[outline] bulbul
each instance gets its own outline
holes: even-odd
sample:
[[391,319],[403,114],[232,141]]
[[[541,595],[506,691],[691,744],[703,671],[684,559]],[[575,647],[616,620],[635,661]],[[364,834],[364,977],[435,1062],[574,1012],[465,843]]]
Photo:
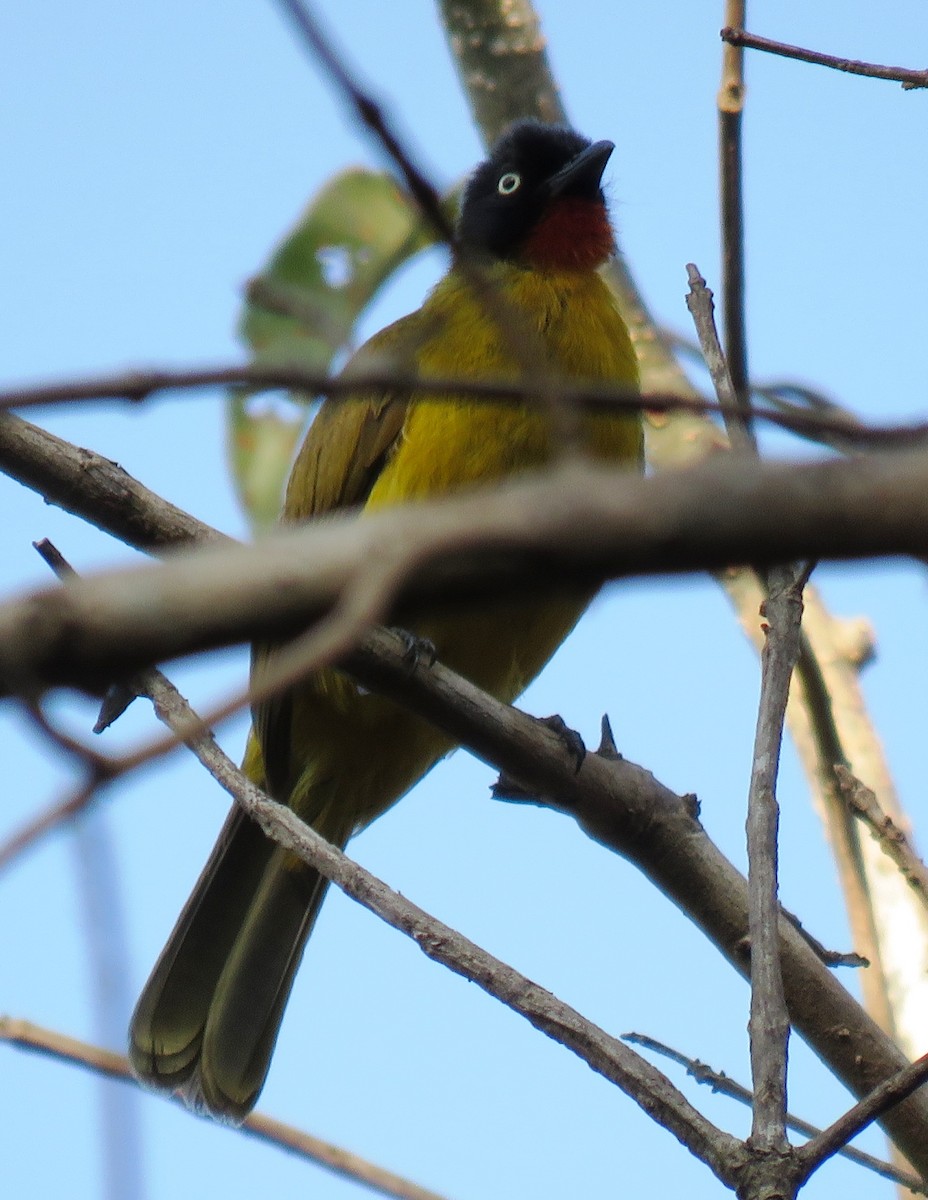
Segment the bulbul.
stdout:
[[[520,337],[500,330],[508,311],[530,336],[532,368],[556,378],[635,386],[637,361],[624,323],[598,270],[614,252],[614,238],[600,181],[613,143],[591,142],[570,129],[522,121],[506,131],[471,177],[463,198],[452,265],[419,310],[390,325],[365,343],[345,368],[346,376],[380,373],[387,363],[427,384],[423,390],[388,389],[323,404],[308,431],[289,478],[281,520],[302,522],[339,509],[371,510],[499,481],[545,465],[554,451],[550,414],[535,402],[516,404],[427,392],[428,377],[499,380],[521,376]],[[229,1121],[241,1121],[255,1103],[264,1083],[291,986],[327,887],[325,878],[265,837],[235,806],[135,1008],[130,1031],[131,1064],[142,1082],[180,1094],[193,1106]],[[387,698],[368,693],[337,669],[324,669],[290,690],[256,705],[244,761],[247,776],[339,847],[390,807],[453,747],[447,737]],[[438,659],[502,701],[512,702],[539,672],[576,622],[591,596],[577,594],[556,599],[498,601],[421,619],[410,632],[433,643]],[[638,468],[642,454],[641,422],[635,414],[584,416],[579,424],[580,447],[595,459]],[[256,677],[282,647],[258,644],[252,652]]]

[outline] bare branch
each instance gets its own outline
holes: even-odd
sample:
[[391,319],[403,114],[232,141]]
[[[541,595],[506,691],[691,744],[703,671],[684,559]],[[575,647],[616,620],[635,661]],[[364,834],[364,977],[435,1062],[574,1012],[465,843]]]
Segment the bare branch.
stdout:
[[[622,1039],[669,1058],[683,1067],[696,1082],[710,1087],[712,1091],[726,1096],[750,1107],[753,1103],[753,1093],[724,1072],[719,1072],[697,1059],[692,1059],[652,1037],[638,1033],[626,1033]],[[881,1176],[899,1184],[920,1195],[928,1195],[928,1185],[912,1173],[848,1145],[837,1148],[837,1154]],[[809,1138],[818,1136],[821,1132],[818,1127],[788,1112],[785,1120],[789,1128]]]
[[398,167],[409,190],[438,236],[450,245],[454,239],[454,230],[445,213],[440,195],[403,144],[382,107],[360,88],[322,31],[307,5],[298,0],[278,0],[296,28],[300,37],[350,104],[357,118],[378,140],[393,163]]
[[713,295],[695,264],[686,265],[690,290],[686,296],[687,306],[693,318],[705,362],[711,375],[732,447],[746,453],[756,453],[756,448],[747,418],[748,408],[744,399],[735,386],[719,341],[715,325]]
[[119,465],[92,451],[78,447],[10,413],[0,413],[0,470],[42,495],[48,501],[84,519],[139,549],[157,553],[169,547],[197,540],[205,542],[227,540],[225,536],[160,497],[124,471]]
[[392,567],[407,574],[392,596],[385,594],[378,620],[405,620],[421,609],[528,591],[551,592],[633,574],[722,567],[731,562],[773,563],[798,558],[841,558],[926,553],[928,541],[928,455],[902,452],[792,466],[732,460],[711,462],[647,479],[590,464],[574,464],[492,490],[372,513],[359,520],[351,514],[277,532],[251,548],[235,545],[177,552],[165,565],[103,574],[0,606],[0,691],[28,695],[53,684],[100,688],[155,661],[261,636],[292,636],[330,610],[359,571],[388,556]]
[[[529,717],[492,699],[439,664],[410,672],[400,637],[378,630],[343,664],[367,687],[390,694],[551,805],[575,817],[588,834],[635,862],[699,926],[739,972],[748,973],[744,948],[748,919],[746,880],[723,857],[694,818],[692,806],[660,785],[649,772],[627,761],[588,754],[578,773],[575,759],[557,735]],[[906,1064],[899,1051],[824,967],[815,951],[792,922],[780,920],[781,951],[788,1004],[795,1027],[851,1089],[861,1094]],[[928,1172],[928,1103],[914,1097],[884,1118],[887,1130],[914,1163]]]
[[536,12],[529,0],[509,0],[503,5],[497,0],[441,0],[440,9],[453,60],[475,111],[475,116],[487,143],[492,143],[516,116],[534,116],[547,123],[566,124],[568,120],[559,91],[552,77],[546,51],[546,44]]
[[[468,979],[530,1021],[537,1028],[585,1060],[589,1066],[613,1082],[684,1143],[721,1178],[731,1178],[732,1163],[740,1158],[738,1141],[719,1130],[697,1113],[660,1072],[557,998],[401,896],[350,859],[297,818],[291,810],[267,797],[246,778],[212,739],[204,738],[190,746],[206,769],[267,834],[322,873],[347,894],[395,928],[412,938],[428,957]],[[161,718],[187,728],[196,717],[173,687],[162,678],[155,689]]]
[[843,796],[850,809],[868,828],[883,850],[895,863],[906,880],[916,892],[923,904],[928,905],[928,869],[908,840],[905,832],[882,810],[875,792],[840,764],[835,765],[835,774]]
[[[723,47],[721,83],[717,98],[720,181],[720,206],[723,280],[723,325],[725,333],[725,355],[745,433],[752,440],[749,413],[750,402],[745,310],[745,275],[742,179],[742,120],[745,92],[743,73],[743,55],[739,47],[727,44]],[[726,0],[726,24],[743,26],[745,18],[746,0]]]
[[796,1160],[802,1171],[801,1179],[805,1180],[823,1163],[863,1129],[892,1107],[911,1095],[928,1080],[928,1053],[877,1087],[867,1096],[824,1131],[796,1151]]
[[[235,1129],[266,1143],[291,1152],[336,1174],[398,1200],[445,1200],[445,1198],[348,1151],[262,1113],[252,1113]],[[43,1054],[90,1070],[102,1076],[139,1087],[124,1056],[41,1027],[22,1019],[0,1016],[0,1040],[24,1050]]]
[[800,651],[801,595],[803,583],[791,568],[780,567],[770,570],[768,597],[763,612],[768,620],[765,645],[762,654],[762,679],[748,804],[747,835],[749,867],[751,978],[750,1046],[754,1096],[751,1142],[758,1150],[785,1153],[788,1147],[785,1130],[787,1049],[789,1022],[779,958],[777,879],[779,811],[776,796],[776,783],[790,682]]
[[[243,387],[254,393],[280,389],[347,402],[366,392],[390,389],[441,396],[471,396],[507,404],[538,400],[538,387],[534,381],[421,377],[395,371],[364,373],[347,378],[291,366],[255,364],[246,365],[122,372],[90,378],[26,385],[0,392],[0,410],[117,400],[138,404],[161,392],[225,386]],[[816,393],[783,382],[755,387],[755,394],[766,403],[748,407],[747,416],[800,435],[833,442],[846,450],[855,448],[906,447],[928,438],[928,423],[866,424],[839,405],[822,402]],[[561,401],[591,414],[645,410],[653,414],[680,412],[701,416],[725,413],[729,406],[693,393],[646,391],[565,379],[554,381]],[[31,432],[33,453],[41,436],[50,440],[48,447],[70,445],[12,416],[0,416],[0,469],[32,486],[17,470],[17,453]],[[788,403],[786,394],[804,397],[805,404]],[[93,458],[92,452],[71,447],[72,452]]]
[[842,58],[768,39],[739,28],[723,28],[720,32],[721,39],[730,45],[759,50],[804,62],[867,77],[901,82],[904,90],[928,87],[928,71],[875,64]]

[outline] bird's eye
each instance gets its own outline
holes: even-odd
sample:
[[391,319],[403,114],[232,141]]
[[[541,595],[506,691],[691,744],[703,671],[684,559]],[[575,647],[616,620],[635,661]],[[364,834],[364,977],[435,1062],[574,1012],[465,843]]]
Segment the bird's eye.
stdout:
[[520,186],[522,181],[520,175],[514,172],[507,172],[500,177],[497,187],[498,192],[502,195],[509,195],[515,192]]

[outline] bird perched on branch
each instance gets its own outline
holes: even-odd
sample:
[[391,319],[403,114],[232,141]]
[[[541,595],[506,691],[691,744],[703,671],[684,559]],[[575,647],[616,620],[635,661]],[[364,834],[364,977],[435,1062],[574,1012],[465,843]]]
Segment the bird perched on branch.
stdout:
[[[323,405],[311,425],[289,478],[282,520],[300,522],[344,507],[370,510],[497,481],[545,465],[557,449],[550,407],[428,394],[427,377],[472,379],[557,378],[635,386],[638,369],[627,329],[598,270],[614,251],[614,239],[600,182],[613,144],[590,141],[567,129],[523,121],[506,132],[471,177],[464,195],[451,268],[417,311],[382,330],[362,347],[344,370],[361,374],[390,363],[425,382],[421,391],[388,390]],[[226,1120],[240,1121],[253,1106],[264,1083],[293,979],[327,887],[325,878],[270,840],[236,806],[136,1006],[130,1033],[131,1064],[140,1078]],[[328,669],[256,706],[243,768],[249,777],[339,847],[407,792],[451,747],[447,737],[387,698],[367,693],[338,670]],[[498,698],[510,703],[540,671],[578,619],[590,595],[512,600],[422,619],[411,632],[432,642],[440,660]],[[641,465],[641,419],[630,414],[584,416],[575,423],[580,450],[631,468]],[[279,644],[254,647],[255,677],[282,651]]]

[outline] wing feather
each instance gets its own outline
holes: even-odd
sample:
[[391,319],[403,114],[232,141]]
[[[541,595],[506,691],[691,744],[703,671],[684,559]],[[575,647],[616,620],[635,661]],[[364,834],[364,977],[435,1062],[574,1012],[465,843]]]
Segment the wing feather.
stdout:
[[[287,522],[302,521],[341,509],[363,505],[390,456],[401,439],[409,404],[409,392],[397,390],[337,398],[323,402],[307,433],[291,472],[281,519]],[[266,786],[277,799],[287,801],[297,781],[292,777],[293,696],[289,690],[253,706],[253,723],[265,766]],[[417,346],[423,332],[419,313],[414,313],[387,327],[364,344],[346,364],[342,377],[392,371],[407,376],[415,371]],[[252,675],[271,664],[287,643],[257,643],[252,650]]]

